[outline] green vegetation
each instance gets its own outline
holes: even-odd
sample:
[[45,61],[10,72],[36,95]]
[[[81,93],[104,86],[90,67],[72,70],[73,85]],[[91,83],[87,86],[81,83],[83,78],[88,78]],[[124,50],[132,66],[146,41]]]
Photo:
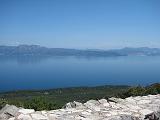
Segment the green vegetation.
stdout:
[[144,87],[140,86],[133,87],[129,88],[126,92],[119,94],[119,97],[124,98],[132,96],[142,96],[150,94],[154,95],[155,94],[159,94],[160,92],[160,84],[158,83],[154,84],[153,84],[149,86]]
[[12,104],[21,107],[27,108],[31,108],[37,110],[48,110],[62,108],[65,103],[73,101],[85,102],[91,99],[97,99],[113,97],[118,97],[125,98],[130,96],[134,96],[141,95],[139,96],[150,94],[155,94],[160,93],[160,84],[154,84],[146,87],[138,86],[134,87],[124,86],[108,86],[90,87],[86,87],[68,88],[56,89],[46,90],[22,91],[18,91],[10,92],[0,93],[0,107],[2,107],[6,104]]
[[5,105],[7,102],[7,104],[11,104],[22,107],[27,108],[32,108],[36,110],[42,110],[47,109],[45,110],[61,108],[68,102],[74,101],[85,102],[89,100],[90,99],[100,99],[100,98],[116,96],[116,95],[125,91],[130,87],[126,86],[100,86],[98,87],[81,87],[71,88],[53,89],[49,90],[23,91],[16,91],[12,92],[0,93],[0,101],[1,107]]

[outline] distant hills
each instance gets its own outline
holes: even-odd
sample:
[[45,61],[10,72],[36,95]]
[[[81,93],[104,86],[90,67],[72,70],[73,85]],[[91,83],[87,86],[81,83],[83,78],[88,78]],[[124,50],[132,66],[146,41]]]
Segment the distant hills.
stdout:
[[127,56],[134,55],[151,56],[159,56],[160,54],[160,48],[150,48],[146,47],[132,48],[127,47],[122,49],[103,50],[91,49],[84,50],[76,49],[57,48],[49,48],[36,45],[21,45],[17,46],[0,46],[0,56],[85,56],[102,57],[119,56]]

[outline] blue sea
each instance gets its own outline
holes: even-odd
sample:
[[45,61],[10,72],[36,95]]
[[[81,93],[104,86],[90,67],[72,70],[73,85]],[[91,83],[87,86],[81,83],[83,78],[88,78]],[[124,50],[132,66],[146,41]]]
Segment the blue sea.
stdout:
[[68,87],[89,86],[112,85],[148,85],[153,83],[160,82],[160,57],[156,56],[157,57],[149,56],[141,56],[107,57],[63,57],[59,56],[55,57],[29,57],[0,57],[0,91],[22,90],[35,89],[42,89],[61,88]]

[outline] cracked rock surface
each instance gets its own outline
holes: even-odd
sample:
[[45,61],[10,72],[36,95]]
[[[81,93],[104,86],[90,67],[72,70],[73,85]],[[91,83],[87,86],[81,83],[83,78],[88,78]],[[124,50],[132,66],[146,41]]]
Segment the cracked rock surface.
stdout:
[[16,106],[11,105],[7,105],[3,108],[0,111],[0,120],[145,120],[143,119],[150,120],[160,120],[160,94],[156,95],[141,96],[133,97],[129,97],[125,99],[115,98],[109,98],[109,100],[104,99],[98,100],[90,100],[83,104],[78,102],[72,102],[68,103],[61,109],[54,110],[48,111],[36,111],[32,109],[17,108]]

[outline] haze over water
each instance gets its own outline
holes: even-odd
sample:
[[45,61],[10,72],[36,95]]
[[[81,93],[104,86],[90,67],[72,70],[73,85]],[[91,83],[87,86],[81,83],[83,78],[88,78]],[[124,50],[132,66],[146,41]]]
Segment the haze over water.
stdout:
[[56,57],[42,58],[44,57],[38,58],[34,57],[4,58],[0,57],[0,91],[6,91],[24,89],[42,89],[57,88],[66,87],[87,86],[110,85],[147,85],[153,83],[160,82],[160,73],[159,75],[160,67],[160,57],[156,56],[155,57],[143,56],[126,56],[124,57],[93,57],[89,58],[83,57]]

